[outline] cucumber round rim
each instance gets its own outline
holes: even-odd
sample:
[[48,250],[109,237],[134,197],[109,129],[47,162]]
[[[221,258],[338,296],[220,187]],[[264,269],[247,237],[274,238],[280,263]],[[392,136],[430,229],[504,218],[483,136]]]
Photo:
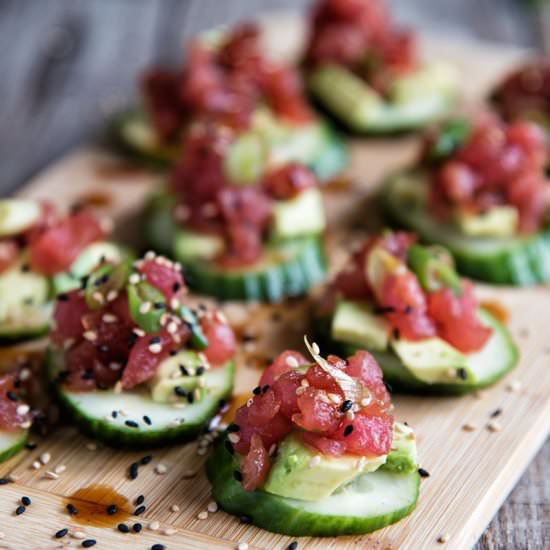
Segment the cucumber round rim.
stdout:
[[270,531],[295,536],[333,536],[369,533],[396,522],[412,512],[415,508],[419,492],[420,476],[416,471],[411,473],[397,473],[381,469],[361,476],[359,483],[353,483],[320,502],[310,502],[286,498],[258,490],[251,492],[244,491],[239,482],[234,479],[234,471],[239,469],[238,458],[229,452],[222,441],[218,441],[212,454],[207,463],[207,476],[212,485],[212,492],[215,500],[226,512],[239,516],[247,516],[253,524]]
[[26,445],[28,437],[28,430],[23,429],[19,429],[14,431],[0,431],[0,463],[4,462],[19,453]]
[[38,338],[46,335],[49,329],[52,309],[52,303],[48,303],[40,306],[24,306],[22,309],[20,319],[0,322],[0,344],[12,344],[26,340]]
[[[98,390],[87,392],[72,392],[55,382],[57,374],[62,370],[63,360],[62,350],[50,347],[47,356],[47,365],[48,377],[54,388],[55,393],[61,405],[82,431],[115,447],[147,447],[165,444],[175,441],[186,441],[194,438],[204,429],[220,407],[220,403],[232,392],[235,369],[235,363],[230,361],[225,366],[213,369],[204,375],[209,393],[198,402],[180,409],[168,404],[152,402],[146,390],[139,389],[117,393],[113,390]],[[144,415],[149,417],[151,425],[144,421]],[[116,418],[111,414],[117,410]],[[137,423],[137,427],[131,423]]]
[[[503,377],[516,366],[519,358],[519,352],[508,330],[492,315],[486,309],[480,308],[478,314],[483,323],[493,329],[493,333],[489,340],[481,350],[469,355],[468,366],[478,375],[476,381],[463,380],[457,377],[447,383],[436,383],[430,384],[418,379],[401,361],[396,354],[391,351],[384,352],[368,350],[375,358],[379,364],[384,374],[384,380],[394,388],[404,392],[419,393],[458,395],[471,392],[492,385]],[[336,351],[348,356],[363,348],[354,344],[333,340],[330,336],[330,318],[316,319],[316,327],[321,340]]]
[[470,237],[465,235],[452,225],[436,221],[426,209],[426,174],[421,172],[412,170],[395,174],[387,181],[382,190],[381,197],[382,206],[388,218],[396,224],[417,233],[422,241],[440,244],[448,248],[454,257],[459,271],[467,276],[490,283],[505,285],[526,286],[550,281],[550,229],[543,230],[533,235],[508,238],[486,237]]

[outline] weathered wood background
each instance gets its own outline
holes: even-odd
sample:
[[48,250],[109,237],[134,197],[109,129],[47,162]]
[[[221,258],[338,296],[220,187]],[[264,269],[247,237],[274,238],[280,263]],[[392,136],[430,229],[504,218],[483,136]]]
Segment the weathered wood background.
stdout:
[[[0,0],[0,192],[5,195],[46,164],[76,144],[100,135],[107,115],[133,97],[136,76],[143,67],[153,62],[177,63],[180,58],[182,45],[193,33],[217,24],[252,16],[265,11],[287,9],[304,10],[308,3],[304,0]],[[424,28],[467,38],[506,42],[540,49],[549,37],[536,13],[525,8],[522,0],[392,0],[399,20]],[[535,549],[550,548],[550,477],[544,475],[550,465],[550,443],[547,443],[480,540],[475,549]]]

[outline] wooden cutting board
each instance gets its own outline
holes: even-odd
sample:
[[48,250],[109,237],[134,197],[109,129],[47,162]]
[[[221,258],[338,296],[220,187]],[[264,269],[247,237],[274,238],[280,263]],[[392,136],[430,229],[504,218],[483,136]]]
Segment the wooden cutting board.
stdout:
[[[76,429],[66,426],[36,440],[38,448],[25,451],[0,467],[0,477],[14,476],[15,482],[0,487],[0,547],[13,549],[79,546],[81,541],[74,538],[54,539],[54,533],[65,527],[97,540],[97,548],[148,548],[155,542],[173,549],[236,548],[239,542],[247,542],[252,549],[285,549],[294,539],[248,526],[218,510],[202,520],[197,517],[211,502],[209,485],[202,471],[204,456],[199,456],[197,443],[143,452],[127,452],[105,448],[77,434]],[[417,512],[395,525],[368,536],[299,540],[299,549],[428,549],[442,546],[436,539],[447,533],[450,537],[444,547],[463,550],[473,545],[548,434],[550,413],[550,343],[548,339],[550,288],[498,289],[478,288],[483,299],[495,300],[509,312],[509,325],[522,351],[519,367],[498,385],[479,394],[456,398],[394,397],[397,419],[407,421],[416,431],[421,465],[432,475],[423,481]],[[55,200],[66,207],[76,202],[88,202],[117,221],[119,237],[135,242],[140,230],[139,213],[145,195],[159,186],[163,177],[127,166],[119,159],[93,148],[82,148],[62,159],[21,190],[22,195]],[[391,140],[370,140],[352,142],[352,162],[345,178],[326,187],[325,196],[331,227],[326,240],[333,268],[342,262],[348,245],[378,223],[377,214],[367,199],[382,175],[412,160],[417,143],[414,137]],[[272,306],[227,304],[224,309],[240,335],[252,337],[240,353],[235,402],[241,402],[259,378],[262,366],[279,351],[301,345],[302,336],[307,330],[308,300],[294,300],[290,303]],[[522,52],[476,44],[456,44],[436,38],[426,45],[426,53],[453,59],[462,70],[465,105],[481,99],[490,85]],[[265,20],[267,48],[278,55],[294,55],[302,34],[301,21],[295,18],[270,17]],[[140,534],[121,534],[114,527],[121,517],[107,518],[104,507],[122,498],[120,508],[132,512],[137,495],[145,495],[146,513],[127,519],[128,526],[140,521],[144,527]],[[153,462],[141,468],[137,480],[128,480],[128,465],[151,453]],[[72,519],[65,510],[67,499],[78,492],[74,501],[82,512]],[[23,494],[34,501],[22,516],[13,514]],[[492,432],[486,427],[493,412],[499,410],[500,431]],[[31,465],[45,452],[52,456],[48,464],[34,470]],[[56,479],[49,479],[45,474],[60,465],[67,467]],[[14,350],[0,354],[0,365],[14,358]],[[159,531],[146,528],[155,519],[161,524]],[[155,473],[159,463],[167,468],[164,474]],[[475,427],[472,432],[461,429],[466,422]]]

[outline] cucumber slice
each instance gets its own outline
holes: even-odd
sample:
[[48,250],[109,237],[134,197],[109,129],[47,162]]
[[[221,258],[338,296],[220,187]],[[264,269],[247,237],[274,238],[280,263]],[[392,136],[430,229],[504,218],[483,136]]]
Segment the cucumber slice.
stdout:
[[521,286],[531,285],[550,281],[550,228],[533,235],[509,238],[487,237],[472,237],[464,235],[453,225],[439,222],[430,215],[426,208],[427,187],[426,175],[420,172],[409,171],[396,174],[384,186],[381,196],[382,205],[388,217],[397,224],[415,232],[425,242],[441,244],[450,250],[460,272],[467,276],[491,283]]
[[439,63],[425,66],[412,75],[396,80],[387,101],[383,98],[359,77],[343,67],[335,65],[326,65],[315,70],[309,75],[308,84],[310,92],[318,103],[349,129],[358,133],[373,134],[385,134],[417,129],[439,118],[449,111],[456,101],[456,76],[452,67]]
[[180,152],[180,144],[168,145],[160,142],[146,116],[145,111],[140,107],[135,107],[117,114],[110,123],[110,136],[113,146],[130,159],[150,167],[159,169],[168,167],[177,159]]
[[[276,302],[288,296],[302,295],[324,278],[326,271],[326,263],[323,248],[319,237],[313,236],[305,238],[283,241],[269,245],[262,260],[253,266],[249,266],[245,269],[223,269],[216,266],[213,262],[197,260],[185,264],[186,279],[191,287],[200,292],[225,300],[251,300]],[[175,258],[179,259],[178,248],[176,239]]]
[[29,339],[37,338],[44,336],[48,333],[53,309],[53,303],[38,305],[24,305],[19,308],[16,315],[11,316],[7,319],[0,321],[0,344],[13,344],[17,342]]
[[4,462],[14,456],[24,448],[28,438],[28,430],[19,429],[14,431],[0,431],[0,463]]
[[418,472],[406,473],[396,473],[383,468],[360,476],[322,501],[312,502],[287,498],[275,495],[259,490],[248,492],[243,490],[240,483],[235,480],[233,473],[239,469],[238,457],[230,453],[220,440],[207,463],[207,475],[212,485],[212,493],[215,500],[226,512],[239,516],[247,515],[255,525],[267,530],[293,536],[335,536],[368,533],[394,523],[410,513],[415,507],[419,492],[420,478]]
[[[518,350],[507,329],[486,310],[480,308],[478,313],[482,322],[493,329],[493,333],[486,345],[480,351],[468,355],[465,369],[468,374],[468,379],[464,380],[457,376],[444,382],[430,384],[419,379],[403,364],[396,354],[390,351],[370,351],[377,360],[384,374],[384,380],[393,387],[402,391],[438,394],[462,394],[486,387],[496,382],[516,366],[519,356]],[[336,351],[348,356],[363,348],[356,345],[342,341],[328,340],[328,345]],[[319,335],[324,341],[327,337],[329,325],[327,319],[317,319],[317,328]]]
[[36,201],[26,199],[12,198],[0,200],[0,237],[4,237],[18,234],[33,226],[40,219],[42,211],[40,204]]
[[[170,405],[153,402],[147,389],[141,388],[116,394],[113,390],[99,390],[88,392],[72,392],[57,384],[54,384],[56,394],[61,404],[79,427],[86,433],[111,445],[119,447],[143,447],[164,444],[174,441],[182,441],[192,439],[202,431],[219,408],[220,401],[231,394],[235,370],[234,362],[229,362],[223,367],[213,369],[203,375],[208,392],[200,401],[181,409]],[[47,357],[48,377],[53,382],[63,367],[63,352],[50,346]],[[130,427],[126,423],[129,419],[138,423],[138,428]],[[112,418],[112,411],[124,411],[127,415],[117,414],[116,418]],[[143,420],[144,414],[150,417],[151,425],[146,424]]]

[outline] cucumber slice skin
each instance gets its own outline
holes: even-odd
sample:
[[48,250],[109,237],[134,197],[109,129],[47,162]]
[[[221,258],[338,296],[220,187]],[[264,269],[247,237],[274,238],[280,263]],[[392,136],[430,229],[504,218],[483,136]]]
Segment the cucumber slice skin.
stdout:
[[414,510],[419,493],[420,477],[417,472],[410,474],[394,474],[398,476],[408,475],[412,477],[416,487],[413,502],[390,513],[373,517],[353,517],[319,514],[310,512],[293,505],[295,501],[261,491],[245,492],[232,474],[238,469],[238,457],[231,455],[223,443],[224,438],[220,438],[206,464],[207,477],[212,485],[212,494],[217,503],[228,513],[238,516],[244,515],[250,517],[253,524],[270,531],[292,536],[312,536],[327,537],[343,535],[355,535],[369,533],[398,521]]
[[[256,271],[235,271],[214,269],[207,261],[198,261],[194,263],[183,262],[186,280],[192,289],[223,300],[241,300],[275,302],[289,296],[297,296],[305,293],[313,286],[324,279],[328,267],[320,236],[311,236],[289,242],[300,247],[296,256],[280,263],[272,265],[265,269]],[[170,211],[174,203],[173,198],[168,194],[158,194],[150,198],[145,210],[144,221],[145,239],[150,247],[178,260],[177,255],[173,249],[177,228],[171,217]]]
[[444,231],[437,231],[438,226],[446,226],[435,221],[423,210],[414,210],[400,198],[398,193],[394,192],[394,187],[402,174],[396,174],[385,183],[379,198],[386,217],[397,226],[416,232],[422,241],[442,245],[449,249],[455,260],[458,270],[463,274],[474,279],[497,285],[527,286],[550,282],[550,228],[530,236],[511,239],[495,239],[495,246],[493,250],[484,249],[479,251],[468,245],[469,237],[463,236],[461,246],[455,245],[458,232],[454,231],[450,239]]
[[[135,107],[119,113],[111,120],[109,135],[111,144],[115,150],[132,161],[155,170],[166,170],[176,161],[179,155],[179,148],[175,146],[175,151],[159,149],[147,149],[139,147],[127,138],[125,130],[126,126],[136,120],[144,119],[144,113],[139,107]],[[322,181],[328,180],[333,177],[347,165],[348,159],[348,150],[344,141],[332,127],[324,121],[320,121],[324,138],[322,141],[323,145],[307,165],[317,176]]]
[[26,444],[28,440],[29,430],[22,430],[19,438],[15,442],[15,443],[8,447],[0,448],[0,463],[4,462],[8,460],[19,453],[20,451],[24,449]]
[[[383,372],[384,380],[394,389],[404,393],[427,395],[443,395],[454,396],[463,395],[492,385],[501,379],[515,367],[519,359],[519,351],[507,329],[487,311],[483,309],[483,315],[490,319],[491,325],[499,334],[505,343],[508,353],[508,360],[497,373],[478,383],[461,382],[457,383],[439,383],[429,384],[415,377],[413,373],[403,364],[396,354],[391,351],[380,352],[367,350],[374,356]],[[314,329],[318,339],[325,347],[327,351],[342,355],[347,357],[364,348],[356,345],[332,339],[330,333],[331,317],[319,317],[314,320]]]
[[[212,417],[214,417],[219,408],[219,403],[230,396],[233,390],[233,385],[236,367],[234,362],[230,362],[223,368],[227,368],[231,382],[217,396],[213,404],[199,422],[184,422],[176,427],[157,430],[150,429],[143,432],[139,429],[114,424],[102,418],[93,417],[76,407],[60,385],[55,383],[54,379],[59,367],[59,358],[55,349],[49,346],[46,357],[46,370],[52,391],[63,410],[82,432],[115,448],[131,448],[140,449],[190,441],[194,439],[204,431]],[[167,407],[171,408],[173,406],[167,403]],[[142,414],[148,414],[145,409]]]

